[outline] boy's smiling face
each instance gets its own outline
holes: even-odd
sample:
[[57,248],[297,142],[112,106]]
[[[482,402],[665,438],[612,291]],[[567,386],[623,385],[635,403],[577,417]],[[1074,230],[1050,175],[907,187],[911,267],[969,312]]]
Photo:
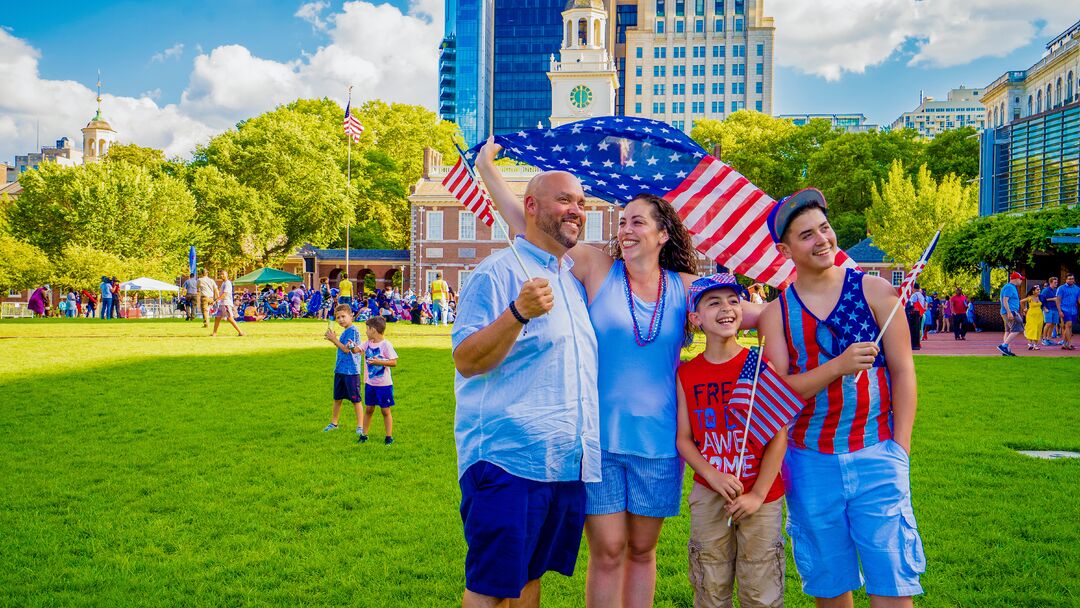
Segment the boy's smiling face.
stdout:
[[836,243],[836,236],[824,212],[817,207],[802,212],[789,223],[782,240],[777,246],[782,255],[792,260],[796,265],[808,268],[825,269],[834,265],[837,250]]
[[732,338],[736,336],[742,319],[741,301],[737,292],[733,288],[722,287],[707,292],[700,299],[695,310],[689,313],[689,317],[692,323],[703,330],[707,336],[712,336],[724,338]]

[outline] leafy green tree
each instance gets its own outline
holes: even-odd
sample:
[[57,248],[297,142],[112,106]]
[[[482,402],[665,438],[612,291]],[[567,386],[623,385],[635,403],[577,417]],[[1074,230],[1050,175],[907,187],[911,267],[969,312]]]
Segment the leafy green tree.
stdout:
[[942,132],[927,144],[925,152],[925,161],[930,172],[935,178],[940,179],[951,173],[958,175],[963,180],[972,180],[977,178],[979,174],[979,142],[976,130],[972,127],[961,127],[963,128]]
[[201,231],[196,239],[200,260],[210,268],[225,269],[234,269],[254,266],[261,261],[267,249],[273,245],[273,239],[283,231],[279,218],[272,213],[273,206],[264,193],[240,183],[234,176],[225,173],[214,166],[197,166],[190,171],[190,189],[196,201],[196,223]]
[[[954,232],[977,215],[977,188],[963,184],[955,174],[951,174],[939,182],[933,178],[925,165],[920,167],[915,178],[909,177],[901,161],[893,161],[886,180],[879,187],[872,187],[872,205],[867,211],[867,219],[875,244],[893,259],[909,269],[916,263],[938,229],[942,227],[943,233]],[[929,263],[919,281],[930,289],[942,291],[958,286],[969,290],[975,287],[977,280],[974,274],[954,273],[950,276],[945,273],[941,263]]]
[[1057,229],[1080,226],[1080,207],[1057,207],[1018,215],[1000,214],[977,218],[965,224],[949,235],[943,235],[939,248],[942,267],[949,272],[978,272],[981,262],[997,268],[1015,268],[1033,265],[1036,255],[1047,254],[1076,258],[1080,256],[1080,245],[1053,244],[1050,240]]
[[893,161],[900,161],[904,167],[918,167],[921,162],[924,144],[913,130],[887,132],[843,133],[823,143],[820,149],[810,156],[807,171],[807,184],[820,188],[825,195],[831,213],[860,213],[870,206],[872,188],[887,177]]
[[48,258],[42,250],[34,246],[19,240],[12,236],[0,230],[0,289],[5,290],[14,289],[19,290],[39,287],[48,281],[52,271],[52,267]]
[[837,236],[837,244],[842,249],[849,249],[867,236],[867,226],[865,214],[852,212],[840,213],[829,213],[829,221]]
[[166,175],[153,176],[148,169],[123,162],[90,164],[78,167],[64,167],[54,163],[45,163],[37,170],[24,173],[19,179],[24,191],[8,210],[9,229],[13,236],[42,250],[51,258],[58,257],[69,244],[84,245],[125,258],[174,257],[181,266],[187,244],[193,236],[194,202],[183,181]]

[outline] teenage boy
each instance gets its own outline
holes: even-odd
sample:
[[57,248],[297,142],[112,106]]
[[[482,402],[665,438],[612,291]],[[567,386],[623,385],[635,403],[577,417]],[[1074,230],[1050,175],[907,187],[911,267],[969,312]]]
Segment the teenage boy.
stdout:
[[911,607],[913,595],[922,593],[919,576],[925,569],[925,559],[910,498],[909,457],[916,406],[916,384],[909,334],[902,321],[891,323],[884,335],[880,354],[869,344],[880,330],[876,319],[886,319],[898,300],[896,290],[883,279],[836,266],[836,236],[828,221],[824,196],[816,189],[804,189],[781,201],[769,216],[768,227],[779,251],[795,264],[797,280],[763,311],[759,324],[765,338],[766,356],[781,373],[792,372],[787,381],[794,387],[800,375],[820,374],[852,347],[867,348],[859,357],[873,356],[870,369],[856,380],[854,373],[841,376],[811,397],[790,428],[784,478],[789,515],[788,530],[803,588],[823,608],[851,608],[853,590],[865,584],[872,608]]

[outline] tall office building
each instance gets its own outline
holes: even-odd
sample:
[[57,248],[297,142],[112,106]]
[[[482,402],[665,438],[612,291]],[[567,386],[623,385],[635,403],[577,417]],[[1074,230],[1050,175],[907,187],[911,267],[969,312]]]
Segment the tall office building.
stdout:
[[742,108],[771,114],[773,93],[773,44],[775,28],[771,17],[764,16],[764,0],[637,0],[635,10],[627,3],[611,0],[614,19],[616,60],[620,73],[621,94],[616,106],[623,114],[647,117],[667,122],[687,132],[700,118],[721,119]]
[[551,54],[558,52],[562,38],[561,15],[566,0],[446,0],[445,35],[440,48],[439,112],[442,118],[455,122],[461,127],[466,143],[471,145],[485,139],[489,134],[514,132],[547,124],[551,109],[551,90],[547,74]]

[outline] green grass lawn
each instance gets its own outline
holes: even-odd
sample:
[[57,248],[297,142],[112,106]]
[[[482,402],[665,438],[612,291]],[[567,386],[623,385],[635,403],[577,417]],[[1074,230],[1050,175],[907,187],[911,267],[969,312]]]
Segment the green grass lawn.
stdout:
[[[334,348],[320,338],[327,325],[319,322],[268,322],[244,327],[251,336],[209,338],[198,324],[178,321],[6,320],[0,329],[0,606],[453,606],[460,601],[465,546],[459,517],[453,430],[453,375],[448,328],[391,326],[387,333],[401,356],[396,369],[395,446],[385,447],[377,414],[368,444],[356,445],[351,408],[345,408],[340,431],[321,433],[329,417]],[[929,563],[919,606],[1063,607],[1080,605],[1080,460],[1044,462],[1016,454],[1014,448],[1080,449],[1080,359],[917,356],[920,403],[913,448],[914,501]],[[692,606],[686,555],[689,515],[667,521],[659,547],[658,606]],[[544,606],[583,606],[585,544],[573,579],[550,575],[544,579]],[[789,556],[787,605],[813,606],[801,593]]]

